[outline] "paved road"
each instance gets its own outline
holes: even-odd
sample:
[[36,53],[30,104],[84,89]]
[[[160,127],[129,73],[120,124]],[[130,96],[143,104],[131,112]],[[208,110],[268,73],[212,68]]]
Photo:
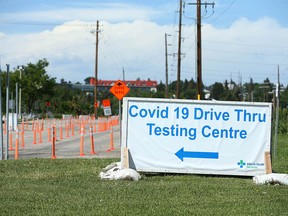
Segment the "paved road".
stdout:
[[[86,125],[86,131],[84,135],[84,145],[83,150],[84,156],[80,156],[80,132],[79,134],[80,126],[75,125],[75,129],[74,136],[71,135],[71,131],[70,129],[68,138],[63,125],[62,139],[60,139],[59,130],[59,123],[58,126],[57,139],[55,145],[55,152],[56,158],[119,158],[120,161],[120,134],[119,125],[113,126],[113,142],[115,150],[108,152],[107,151],[110,147],[110,131],[98,132],[93,132],[94,144],[94,149],[97,154],[91,154],[91,149],[89,128],[89,124]],[[31,122],[29,122],[29,128],[24,127],[25,135],[24,141],[25,146],[23,149],[21,146],[21,133],[19,133],[19,159],[34,158],[51,158],[52,154],[52,142],[48,140],[48,122],[44,122],[44,129],[42,133],[42,143],[40,143],[40,138],[39,133],[37,133],[36,144],[33,144],[34,140],[34,134],[32,129]],[[13,136],[12,140],[13,150],[9,150],[9,159],[15,159],[15,141],[16,133],[12,132]],[[4,148],[6,145],[6,136],[4,133],[4,144]],[[5,154],[5,148],[4,151]]]

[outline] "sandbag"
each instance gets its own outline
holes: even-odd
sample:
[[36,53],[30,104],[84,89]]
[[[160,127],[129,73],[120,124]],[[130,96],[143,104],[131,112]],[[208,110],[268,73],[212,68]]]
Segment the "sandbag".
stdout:
[[141,177],[139,173],[136,170],[128,168],[129,169],[121,169],[121,163],[119,162],[115,162],[117,163],[113,163],[105,167],[103,172],[100,172],[99,176],[101,179],[120,180],[128,180],[137,181],[141,179]]
[[269,174],[259,175],[253,177],[253,182],[255,182],[257,184],[277,184],[288,185],[288,174],[282,174],[273,173]]

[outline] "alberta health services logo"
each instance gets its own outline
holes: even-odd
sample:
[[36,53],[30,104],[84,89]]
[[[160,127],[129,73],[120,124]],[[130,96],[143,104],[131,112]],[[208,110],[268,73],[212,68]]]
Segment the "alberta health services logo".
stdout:
[[264,163],[254,163],[256,162],[251,163],[247,163],[243,160],[239,160],[241,161],[237,162],[237,165],[241,168],[254,168],[263,167],[264,165]]

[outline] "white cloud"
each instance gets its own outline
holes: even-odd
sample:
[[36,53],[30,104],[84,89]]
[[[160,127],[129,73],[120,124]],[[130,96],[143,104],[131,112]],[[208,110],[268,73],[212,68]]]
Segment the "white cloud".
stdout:
[[159,16],[160,12],[151,8],[138,5],[122,4],[117,4],[113,3],[107,4],[95,4],[88,7],[83,7],[82,2],[80,8],[65,8],[57,9],[53,8],[45,9],[34,11],[29,11],[13,13],[2,13],[2,16],[5,17],[4,24],[6,20],[6,22],[15,23],[48,24],[55,24],[73,20],[78,20],[87,21],[106,20],[111,22],[128,21],[132,21],[138,19],[145,20],[149,20],[155,16]]
[[[207,57],[207,61],[204,68],[218,71],[214,77],[219,78],[223,77],[222,80],[232,77],[234,81],[238,81],[239,74],[242,78],[242,82],[248,82],[251,76],[254,80],[254,81],[261,82],[268,77],[271,81],[276,82],[277,64],[282,64],[282,60],[288,52],[288,46],[285,39],[288,35],[288,29],[280,26],[275,20],[266,17],[253,22],[252,22],[244,18],[242,18],[233,23],[232,27],[225,29],[216,29],[212,26],[207,25],[203,27],[203,44],[204,53],[203,62]],[[212,75],[213,72],[207,72]],[[284,81],[287,83],[287,79]]]
[[[238,82],[238,74],[242,75],[242,82],[248,82],[251,75],[255,82],[262,82],[267,76],[271,81],[276,82],[276,70],[277,64],[283,67],[283,73],[288,73],[284,58],[287,62],[288,46],[285,46],[288,35],[288,29],[280,26],[273,19],[264,18],[254,22],[244,19],[240,19],[227,29],[218,29],[211,25],[204,25],[202,29],[203,45],[203,82],[210,85],[216,81],[221,82],[232,77],[234,81]],[[14,67],[45,58],[50,62],[48,72],[52,77],[63,78],[68,81],[81,82],[87,77],[94,76],[95,52],[95,35],[91,34],[90,30],[95,28],[95,23],[80,21],[67,22],[52,29],[37,33],[9,35],[1,34],[0,55],[2,64],[10,63]],[[165,81],[164,54],[164,33],[175,34],[173,26],[163,26],[150,21],[137,20],[132,22],[100,22],[99,61],[99,79],[122,79],[122,67],[125,67],[125,79],[147,78]],[[185,26],[183,30],[185,38],[182,49],[185,56],[182,62],[182,79],[195,79],[195,41],[194,26]],[[175,45],[169,48],[170,53],[175,52]],[[168,79],[176,80],[175,71],[169,74],[175,74]],[[172,57],[169,57],[169,69],[172,62]],[[170,38],[168,43],[177,41]],[[287,84],[288,80],[283,77],[283,81]]]

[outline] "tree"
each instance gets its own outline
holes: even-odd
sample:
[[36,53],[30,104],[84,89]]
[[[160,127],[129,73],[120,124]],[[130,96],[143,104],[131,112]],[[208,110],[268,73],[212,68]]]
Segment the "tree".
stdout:
[[249,101],[253,101],[253,95],[254,87],[254,83],[252,78],[250,78],[250,80],[249,84],[246,84],[246,88],[248,91],[248,99]]
[[92,79],[96,79],[93,77],[88,77],[84,79],[84,83],[86,84],[90,84],[90,80]]
[[161,93],[161,91],[165,92],[165,86],[162,82],[161,80],[157,87],[157,92],[160,91]]
[[223,84],[219,82],[215,82],[212,86],[211,91],[211,98],[215,99],[216,100],[220,100],[221,98],[222,96],[223,98],[224,93],[224,89]]
[[18,78],[18,75],[16,80],[19,82],[22,88],[22,96],[23,104],[26,104],[28,110],[26,111],[31,112],[35,110],[35,104],[45,104],[45,102],[50,100],[54,95],[53,92],[53,88],[56,84],[56,78],[50,78],[47,74],[45,68],[47,68],[49,64],[47,60],[43,59],[44,60],[39,60],[36,64],[30,63],[27,64],[24,68],[22,79]]
[[280,93],[279,91],[280,99],[280,106],[283,108],[288,108],[288,85],[284,90],[282,93],[281,88],[280,86]]

